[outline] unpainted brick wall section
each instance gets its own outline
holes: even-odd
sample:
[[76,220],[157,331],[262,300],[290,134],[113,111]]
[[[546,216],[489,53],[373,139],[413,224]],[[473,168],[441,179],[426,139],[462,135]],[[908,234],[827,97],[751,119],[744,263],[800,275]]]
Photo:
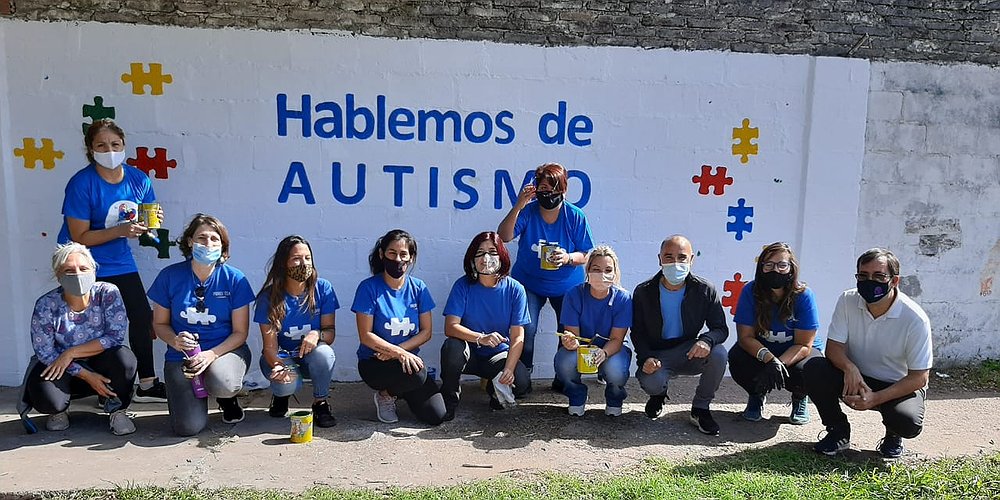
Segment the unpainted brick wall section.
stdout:
[[393,0],[206,1],[126,0],[61,1],[57,0],[16,1],[0,0],[0,14],[28,20],[113,22],[210,28],[303,29],[337,30],[382,37],[482,40],[552,46],[581,45],[603,45],[690,50],[725,50],[738,52],[856,57],[877,60],[967,62],[1000,66],[1000,1],[850,0],[779,1],[764,0],[722,1],[510,0],[476,1],[438,0]]

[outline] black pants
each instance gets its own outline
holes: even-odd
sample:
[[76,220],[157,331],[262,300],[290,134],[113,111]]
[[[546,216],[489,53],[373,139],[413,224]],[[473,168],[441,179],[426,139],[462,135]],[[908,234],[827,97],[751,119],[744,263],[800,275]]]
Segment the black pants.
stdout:
[[427,377],[426,367],[416,373],[408,374],[403,371],[401,363],[397,360],[381,361],[373,358],[365,360],[359,360],[358,369],[362,380],[371,388],[378,391],[386,391],[391,395],[404,399],[418,420],[431,425],[438,425],[443,422],[445,411],[444,402],[435,381]]
[[[843,391],[843,372],[837,368],[826,358],[819,358],[809,363],[805,368],[805,375],[809,394],[820,415],[823,424],[828,428],[849,428],[848,420],[840,406],[840,397]],[[883,423],[888,431],[905,438],[913,438],[920,434],[925,411],[926,389],[921,389],[913,393],[882,404],[874,409],[881,413]],[[865,383],[875,392],[891,386],[893,382],[882,381],[862,374]]]
[[[39,413],[52,414],[64,411],[68,408],[71,399],[89,396],[97,393],[83,380],[65,372],[61,378],[51,381],[42,380],[41,374],[47,366],[40,362],[35,364],[26,381],[27,400]],[[136,374],[136,358],[125,345],[109,349],[90,357],[74,360],[88,369],[109,378],[112,389],[122,402],[122,408],[128,408],[132,398],[132,390]]]
[[[498,353],[488,358],[471,355],[472,348],[468,342],[454,338],[447,338],[444,342],[441,349],[442,377],[441,393],[447,408],[454,409],[459,402],[461,390],[460,379],[463,373],[477,376],[488,379],[492,379],[505,368],[508,356],[508,351]],[[530,376],[524,364],[518,361],[514,373],[515,380],[513,390],[515,396],[522,396],[527,393],[530,380]],[[492,382],[486,386],[491,398],[495,397]]]
[[[749,394],[753,394],[755,389],[753,383],[754,379],[765,367],[765,363],[758,361],[755,357],[748,353],[737,343],[729,351],[729,369],[733,380]],[[797,400],[807,395],[807,391],[803,374],[803,368],[810,360],[818,358],[824,359],[822,353],[812,347],[810,353],[796,364],[787,368],[789,376],[785,383],[785,387]]]
[[152,314],[143,284],[138,273],[125,274],[98,278],[98,280],[116,285],[121,293],[129,323],[129,344],[136,358],[139,379],[155,377],[153,358],[153,345],[151,325]]

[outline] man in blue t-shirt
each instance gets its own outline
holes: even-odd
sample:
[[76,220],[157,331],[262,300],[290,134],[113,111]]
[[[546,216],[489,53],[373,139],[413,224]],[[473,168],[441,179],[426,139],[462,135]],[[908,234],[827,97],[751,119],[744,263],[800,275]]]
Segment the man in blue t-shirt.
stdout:
[[661,243],[658,259],[661,270],[650,279],[637,286],[633,294],[633,318],[631,338],[636,350],[638,367],[636,374],[642,388],[650,396],[645,408],[647,417],[654,418],[660,416],[666,396],[669,379],[675,375],[701,375],[693,400],[690,419],[700,432],[711,435],[719,434],[719,427],[708,409],[725,373],[727,353],[722,344],[728,338],[728,327],[719,297],[714,286],[705,279],[690,273],[694,255],[690,241],[685,236],[673,235]]

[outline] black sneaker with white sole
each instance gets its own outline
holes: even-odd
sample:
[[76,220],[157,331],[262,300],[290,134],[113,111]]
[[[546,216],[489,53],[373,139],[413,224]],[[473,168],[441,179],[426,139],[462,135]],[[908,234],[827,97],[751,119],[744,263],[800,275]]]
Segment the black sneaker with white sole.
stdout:
[[136,386],[132,401],[140,403],[167,403],[166,385],[157,378],[153,380],[153,384],[149,389],[144,389],[140,386]]
[[834,456],[841,452],[850,448],[850,427],[827,427],[826,435],[815,444],[813,448],[815,452],[830,456]]
[[644,410],[647,417],[654,419],[661,415],[666,397],[665,395],[654,395],[649,397]]
[[236,396],[229,398],[216,398],[220,408],[223,414],[222,419],[223,422],[229,424],[234,424],[243,421],[245,414]]
[[707,435],[716,436],[720,434],[720,428],[714,419],[709,409],[691,408],[690,420],[693,425],[697,427],[700,432]]

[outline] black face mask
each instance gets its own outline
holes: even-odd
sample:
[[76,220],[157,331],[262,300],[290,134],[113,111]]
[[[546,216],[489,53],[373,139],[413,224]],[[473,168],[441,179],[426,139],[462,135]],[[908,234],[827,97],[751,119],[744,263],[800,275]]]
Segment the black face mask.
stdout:
[[540,206],[544,209],[551,210],[559,206],[563,200],[563,194],[551,192],[536,192],[536,198]]
[[759,280],[761,285],[770,289],[780,289],[785,287],[791,283],[793,277],[791,273],[782,274],[776,271],[763,272]]
[[384,270],[391,278],[398,279],[404,275],[406,271],[409,261],[399,261],[383,257],[383,262]]
[[885,283],[872,280],[857,281],[857,288],[858,292],[867,303],[871,304],[877,302],[889,294],[892,288],[890,283]]

